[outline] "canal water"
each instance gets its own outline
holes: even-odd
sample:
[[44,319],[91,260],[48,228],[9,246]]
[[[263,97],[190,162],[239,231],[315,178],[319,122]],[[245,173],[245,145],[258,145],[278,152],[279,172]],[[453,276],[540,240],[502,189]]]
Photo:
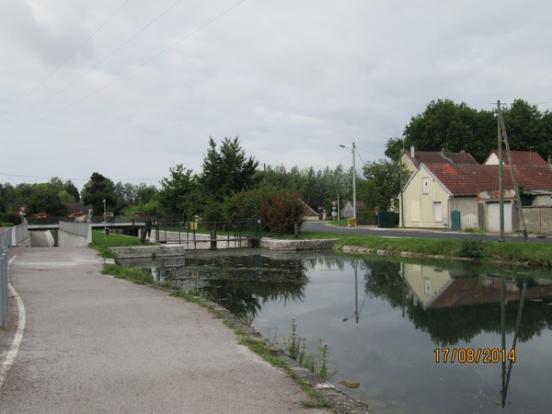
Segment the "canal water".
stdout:
[[[552,274],[543,271],[479,266],[460,262],[403,261],[362,258],[332,253],[276,253],[259,250],[246,252],[220,252],[216,254],[199,254],[194,257],[150,262],[130,263],[150,270],[154,278],[185,290],[200,293],[220,303],[238,316],[247,320],[266,337],[282,345],[290,335],[292,320],[296,321],[298,335],[306,340],[309,353],[316,354],[321,340],[328,345],[330,371],[336,371],[330,381],[336,383],[343,380],[358,382],[359,387],[348,392],[368,402],[377,413],[547,413],[552,411]],[[503,337],[506,345],[505,362],[498,353],[502,348]],[[510,352],[514,340],[517,344],[515,360]]]

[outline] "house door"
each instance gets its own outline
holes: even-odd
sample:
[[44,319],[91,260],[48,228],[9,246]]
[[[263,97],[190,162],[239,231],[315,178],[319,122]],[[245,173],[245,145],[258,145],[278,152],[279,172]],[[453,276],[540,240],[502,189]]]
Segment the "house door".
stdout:
[[[500,222],[499,203],[495,202],[496,203],[488,203],[488,231],[497,233],[500,232]],[[504,227],[506,233],[512,233],[512,204],[509,202],[504,202]]]

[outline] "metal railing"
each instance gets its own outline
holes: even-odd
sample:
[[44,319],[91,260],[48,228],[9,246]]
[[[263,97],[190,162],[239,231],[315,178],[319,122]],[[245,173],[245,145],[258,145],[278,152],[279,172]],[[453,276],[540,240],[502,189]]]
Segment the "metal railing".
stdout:
[[26,223],[12,227],[6,228],[0,231],[0,328],[4,328],[7,322],[8,302],[8,272],[9,252],[12,247],[27,245],[29,242],[29,234]]
[[[202,249],[209,248],[214,250],[218,248],[239,248],[248,246],[255,243],[262,235],[262,230],[261,221],[257,219],[240,219],[242,220],[213,222],[161,220],[153,220],[150,239],[159,243],[166,244],[185,244],[190,249]],[[142,236],[147,228],[142,230]]]

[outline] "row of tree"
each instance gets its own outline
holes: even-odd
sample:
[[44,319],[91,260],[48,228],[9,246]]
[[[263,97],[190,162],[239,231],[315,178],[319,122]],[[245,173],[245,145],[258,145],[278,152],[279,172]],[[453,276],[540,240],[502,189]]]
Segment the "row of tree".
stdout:
[[[225,138],[218,144],[210,137],[200,172],[196,173],[180,164],[170,168],[168,177],[161,180],[159,189],[145,184],[116,183],[95,171],[80,194],[72,182],[54,178],[48,183],[40,184],[0,185],[0,212],[15,212],[20,205],[26,205],[29,213],[45,212],[51,215],[63,215],[67,204],[81,200],[84,204],[92,206],[95,214],[102,215],[104,198],[111,212],[131,216],[138,213],[187,219],[199,214],[210,220],[217,220],[233,215],[237,205],[256,206],[243,211],[252,214],[278,203],[294,194],[314,209],[321,207],[330,212],[333,203],[339,196],[343,203],[352,199],[352,170],[341,167],[319,169],[294,167],[288,170],[283,166],[265,166],[261,169],[255,158],[246,154],[237,138]],[[481,161],[496,147],[496,120],[493,110],[479,110],[448,100],[437,100],[429,103],[423,113],[414,116],[405,127],[402,138],[392,138],[387,141],[385,153],[388,158],[364,164],[361,175],[357,174],[357,198],[361,207],[369,211],[390,209],[392,202],[409,175],[398,162],[401,149],[413,146],[418,150],[435,151],[445,148],[450,151],[465,150]],[[544,112],[522,100],[518,100],[504,109],[511,149],[536,150],[544,157],[552,152],[552,113]],[[278,192],[280,201],[268,200],[268,194]],[[247,201],[242,199],[247,193]]]

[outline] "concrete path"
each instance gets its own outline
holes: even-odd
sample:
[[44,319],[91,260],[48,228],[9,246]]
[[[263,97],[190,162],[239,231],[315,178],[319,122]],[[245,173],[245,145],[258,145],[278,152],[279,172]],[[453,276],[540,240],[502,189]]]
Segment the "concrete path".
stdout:
[[295,383],[281,371],[269,365],[247,349],[239,345],[233,333],[204,309],[169,296],[166,292],[99,274],[101,263],[91,249],[30,248],[18,250],[11,268],[11,279],[26,308],[26,327],[19,353],[0,390],[0,413],[262,413],[317,412],[301,408],[299,401],[307,399]]

